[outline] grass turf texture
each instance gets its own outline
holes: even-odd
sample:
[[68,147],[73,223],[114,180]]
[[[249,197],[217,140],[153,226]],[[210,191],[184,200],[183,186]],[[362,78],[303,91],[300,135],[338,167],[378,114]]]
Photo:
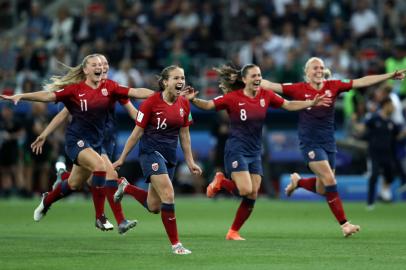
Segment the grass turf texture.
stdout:
[[[347,215],[356,224],[361,224],[362,232],[345,240],[342,235],[326,204],[318,202],[287,202],[262,199],[258,200],[253,214],[240,232],[248,241],[226,241],[224,238],[239,204],[237,200],[225,199],[213,200],[202,198],[178,198],[176,202],[176,213],[180,238],[184,246],[192,250],[193,254],[186,256],[178,256],[171,254],[169,244],[159,215],[148,214],[134,199],[124,198],[123,204],[127,217],[138,219],[140,223],[125,235],[119,235],[116,231],[102,232],[94,228],[92,201],[82,199],[61,201],[56,203],[41,222],[35,223],[32,218],[33,210],[40,200],[25,201],[17,200],[0,201],[0,269],[56,269],[61,270],[70,269],[189,269],[301,269],[405,269],[406,261],[406,221],[405,216],[406,204],[378,205],[374,211],[367,212],[363,203],[345,203]],[[106,203],[106,214],[113,223],[113,216]]]

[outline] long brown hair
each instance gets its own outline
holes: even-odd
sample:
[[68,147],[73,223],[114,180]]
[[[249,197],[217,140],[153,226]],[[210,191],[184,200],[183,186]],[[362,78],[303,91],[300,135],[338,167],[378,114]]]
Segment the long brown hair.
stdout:
[[83,70],[83,69],[87,64],[89,59],[100,56],[100,54],[90,54],[92,55],[88,55],[83,59],[81,64],[74,67],[71,67],[64,65],[68,70],[66,74],[62,76],[53,76],[49,79],[52,82],[44,84],[44,89],[45,89],[52,92],[63,88],[68,85],[77,83],[86,79],[86,76]]
[[232,91],[241,89],[245,87],[245,83],[241,79],[246,76],[249,69],[253,68],[258,66],[251,64],[246,64],[241,70],[234,68],[229,65],[224,65],[220,67],[217,67],[213,68],[217,73],[219,76],[219,80],[221,88],[224,93],[227,93]]

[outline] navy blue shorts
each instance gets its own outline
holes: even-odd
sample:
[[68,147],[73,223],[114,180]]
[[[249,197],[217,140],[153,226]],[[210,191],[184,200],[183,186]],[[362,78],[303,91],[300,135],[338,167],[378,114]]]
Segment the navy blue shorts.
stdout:
[[107,157],[111,160],[113,160],[113,155],[116,144],[116,143],[115,139],[111,139],[107,140],[104,140],[103,143],[102,148],[102,152],[100,153],[107,155]]
[[263,176],[262,160],[261,159],[260,155],[256,156],[245,156],[241,154],[231,153],[225,153],[224,161],[225,171],[227,176],[230,177],[232,172],[236,172],[247,171],[251,174],[257,174]]
[[174,175],[176,166],[171,165],[167,163],[166,159],[158,152],[152,152],[154,153],[145,154],[141,154],[139,157],[140,164],[145,178],[147,183],[151,182],[150,181],[150,176],[153,175],[168,174],[168,175],[172,182]]
[[326,160],[329,162],[330,166],[333,170],[335,169],[336,159],[336,152],[328,151],[326,151],[323,147],[319,146],[301,146],[301,150],[304,160],[308,166],[309,162],[316,161],[321,161]]
[[100,146],[96,148],[91,146],[87,141],[83,140],[79,140],[77,141],[66,141],[65,146],[65,151],[67,155],[71,160],[74,164],[79,165],[77,162],[77,160],[79,153],[83,150],[87,148],[91,148],[97,152],[100,155],[102,150]]

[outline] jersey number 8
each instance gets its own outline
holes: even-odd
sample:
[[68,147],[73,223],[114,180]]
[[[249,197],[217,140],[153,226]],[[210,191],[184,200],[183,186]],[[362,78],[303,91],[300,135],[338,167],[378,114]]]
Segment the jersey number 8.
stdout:
[[247,114],[245,109],[241,109],[240,112],[240,118],[242,121],[246,121],[247,117]]

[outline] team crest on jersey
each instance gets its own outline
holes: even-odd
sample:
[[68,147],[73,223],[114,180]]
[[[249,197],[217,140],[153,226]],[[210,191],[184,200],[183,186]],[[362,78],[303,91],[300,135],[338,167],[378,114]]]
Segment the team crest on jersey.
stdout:
[[260,101],[260,105],[261,107],[265,107],[265,99],[261,98]]
[[108,96],[108,90],[105,88],[104,87],[101,91],[103,96]]
[[234,168],[234,169],[238,167],[238,161],[233,161],[232,164],[232,168]]
[[185,113],[183,108],[180,108],[179,113],[180,111],[180,116],[183,117],[184,117],[184,113]]
[[308,156],[310,159],[314,159],[315,157],[315,153],[313,150],[308,152]]
[[331,90],[326,90],[325,93],[327,97],[332,97],[332,95]]
[[157,172],[159,168],[159,164],[157,163],[153,163],[151,166],[152,170],[156,172],[156,170]]
[[83,140],[79,140],[77,143],[77,144],[81,149],[84,145],[84,141]]

